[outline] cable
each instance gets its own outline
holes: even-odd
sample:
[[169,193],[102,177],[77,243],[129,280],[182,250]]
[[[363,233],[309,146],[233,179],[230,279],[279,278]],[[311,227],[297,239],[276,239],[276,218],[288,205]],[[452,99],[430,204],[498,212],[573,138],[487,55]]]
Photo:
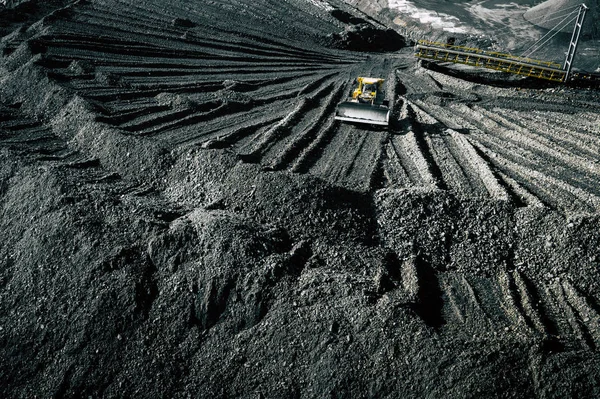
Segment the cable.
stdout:
[[[573,10],[578,9],[582,6],[580,5],[576,5],[578,6],[575,6],[563,9],[560,9],[556,11],[551,13],[547,13],[542,16],[535,18],[534,18],[529,21],[535,21],[541,19],[543,19],[549,16],[563,12],[567,12],[567,10]],[[574,12],[575,11],[570,11],[569,14]]]
[[[543,39],[543,38],[539,40],[522,54],[521,57],[528,57],[542,47],[558,34],[559,34],[561,29],[565,27],[573,21],[577,19],[576,15],[568,21],[550,37],[526,55],[525,54],[533,47]],[[549,33],[553,32],[551,30]]]
[[[567,18],[571,15],[575,14],[580,7],[580,5],[576,6],[560,9],[551,13],[547,13],[542,16],[528,20],[529,23],[534,23],[540,20],[544,20],[544,22],[550,22],[555,21],[564,17],[565,18],[558,23],[560,24]],[[493,34],[497,38],[511,36],[514,27],[508,24],[504,24],[498,21],[495,22],[505,27],[497,31]],[[552,32],[553,29],[543,37],[537,41],[524,52],[526,52],[537,45],[536,44],[543,40],[548,35]],[[548,19],[544,19],[554,15],[561,13],[561,15]],[[573,10],[574,11],[566,12],[569,10]]]
[[[539,22],[549,22],[557,20],[563,17],[567,17],[571,15],[575,14],[575,11],[573,11],[567,14],[564,14],[560,16],[549,19],[542,20],[540,19],[542,18],[538,18],[535,20],[540,20]],[[528,21],[531,22],[533,21]]]
[[[543,37],[538,40],[526,50],[522,53],[524,54],[526,53],[533,48],[539,43],[542,41],[549,35],[553,32],[556,27],[551,29],[550,29],[548,33],[546,33]],[[557,26],[562,24],[570,15],[575,13],[575,10],[568,15],[560,22],[557,25]],[[559,28],[562,29],[563,27]],[[554,36],[555,35],[551,36],[554,37]]]
[[557,35],[560,33],[560,29],[561,29],[569,24],[577,18],[575,17],[574,17],[566,23],[550,37],[542,43],[529,52],[526,56],[525,53],[531,49],[531,47],[523,53],[522,57],[528,57],[530,56],[541,48],[552,39]]

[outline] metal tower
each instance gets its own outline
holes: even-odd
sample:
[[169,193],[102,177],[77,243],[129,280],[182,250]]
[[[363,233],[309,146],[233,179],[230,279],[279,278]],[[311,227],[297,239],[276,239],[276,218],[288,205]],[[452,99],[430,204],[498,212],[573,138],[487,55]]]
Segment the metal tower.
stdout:
[[583,2],[580,6],[578,14],[570,43],[565,62],[563,68],[566,71],[565,80],[566,82],[569,78],[572,67],[572,64],[577,48],[586,13],[589,9]]

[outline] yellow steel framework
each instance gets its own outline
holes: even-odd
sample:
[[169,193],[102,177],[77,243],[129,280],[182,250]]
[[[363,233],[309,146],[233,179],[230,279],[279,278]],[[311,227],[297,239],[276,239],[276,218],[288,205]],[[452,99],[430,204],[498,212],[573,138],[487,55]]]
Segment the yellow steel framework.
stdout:
[[510,73],[558,82],[564,82],[567,77],[567,73],[559,63],[543,61],[496,52],[490,52],[479,49],[428,41],[424,40],[420,40],[417,45],[415,54],[418,58],[446,62],[458,63],[477,67],[481,67]]

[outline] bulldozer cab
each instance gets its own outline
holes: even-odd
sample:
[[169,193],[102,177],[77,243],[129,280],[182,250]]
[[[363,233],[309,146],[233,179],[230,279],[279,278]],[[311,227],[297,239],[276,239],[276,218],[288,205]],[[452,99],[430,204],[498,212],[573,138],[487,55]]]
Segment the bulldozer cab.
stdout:
[[363,86],[363,93],[365,93],[373,95],[376,93],[377,89],[377,84],[373,83],[365,83]]
[[375,99],[377,90],[376,85],[372,84],[367,84],[363,85],[362,90],[360,88],[356,98],[361,102],[371,102]]
[[373,102],[377,96],[378,92],[380,89],[380,85],[381,79],[375,79],[358,77],[357,81],[359,86],[353,91],[353,98],[361,102]]

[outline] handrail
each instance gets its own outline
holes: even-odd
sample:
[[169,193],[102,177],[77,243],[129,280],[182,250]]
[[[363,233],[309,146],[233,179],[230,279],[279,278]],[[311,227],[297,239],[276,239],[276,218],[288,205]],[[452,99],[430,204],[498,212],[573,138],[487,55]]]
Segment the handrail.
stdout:
[[421,41],[416,47],[416,51],[415,55],[419,58],[445,62],[457,63],[490,69],[521,75],[559,82],[564,82],[566,79],[566,72],[558,64],[541,61],[536,63],[531,61],[539,61],[518,57],[505,57],[505,54],[485,51],[461,46],[448,45],[427,41]]
[[489,51],[471,47],[451,45],[444,43],[425,40],[419,40],[418,45],[430,46],[452,50],[485,55],[497,58],[509,59],[515,61],[554,68],[562,69],[562,65],[551,61],[545,61],[523,57],[521,57],[505,53]]

